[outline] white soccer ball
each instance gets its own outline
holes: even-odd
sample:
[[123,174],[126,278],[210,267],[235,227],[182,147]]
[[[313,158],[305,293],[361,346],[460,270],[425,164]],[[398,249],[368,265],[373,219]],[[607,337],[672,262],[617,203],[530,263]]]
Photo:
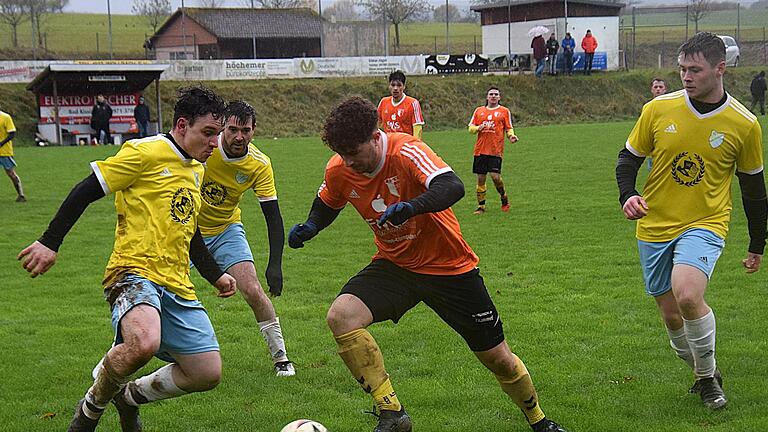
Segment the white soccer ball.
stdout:
[[284,427],[282,428],[281,432],[327,432],[328,430],[321,424],[317,422],[310,420],[305,419],[301,419],[292,422]]

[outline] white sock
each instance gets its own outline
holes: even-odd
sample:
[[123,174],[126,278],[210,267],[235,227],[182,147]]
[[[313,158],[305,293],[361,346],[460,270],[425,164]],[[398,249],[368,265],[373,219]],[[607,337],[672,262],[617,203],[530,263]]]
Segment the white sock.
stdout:
[[106,408],[108,404],[100,404],[96,403],[95,398],[92,393],[92,389],[91,387],[85,395],[85,403],[82,404],[82,409],[84,414],[89,418],[94,420],[98,420],[101,416]]
[[670,345],[676,353],[678,357],[685,361],[692,370],[695,367],[693,354],[687,340],[684,326],[683,326],[676,330],[672,330],[668,327],[666,327],[670,341]]
[[128,384],[125,395],[128,403],[134,405],[181,396],[188,393],[177,386],[173,378],[172,372],[174,367],[179,367],[172,363],[161,368],[149,375],[141,377]]
[[286,350],[281,328],[278,316],[273,319],[266,321],[258,322],[260,331],[268,346],[272,359],[274,363],[288,361]]
[[715,355],[715,348],[716,326],[714,313],[711,309],[706,315],[698,319],[692,320],[684,320],[684,327],[688,343],[694,355],[695,366],[694,371],[697,379],[713,377],[716,366]]

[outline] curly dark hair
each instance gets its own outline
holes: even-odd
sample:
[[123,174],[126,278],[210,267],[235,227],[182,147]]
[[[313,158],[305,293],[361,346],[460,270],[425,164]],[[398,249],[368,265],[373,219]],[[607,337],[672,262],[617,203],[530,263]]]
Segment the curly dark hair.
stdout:
[[242,100],[236,100],[228,103],[224,112],[224,117],[225,122],[231,117],[235,117],[239,124],[245,124],[250,117],[251,121],[251,127],[255,126],[256,115],[255,110],[249,103]]
[[388,78],[388,82],[396,81],[400,81],[404,86],[406,83],[406,78],[405,74],[401,71],[397,70],[389,74]]
[[190,86],[178,90],[178,99],[174,107],[174,114],[173,123],[175,126],[179,118],[185,118],[189,121],[190,125],[194,123],[196,119],[210,114],[216,119],[221,119],[223,115],[226,105],[224,100],[217,94],[208,88],[201,86]]
[[335,107],[326,119],[323,127],[322,140],[334,152],[344,155],[353,155],[357,153],[360,145],[370,140],[377,127],[378,120],[377,109],[371,102],[359,96],[351,96],[340,103]]
[[679,54],[682,54],[686,57],[695,55],[700,52],[712,67],[725,60],[726,47],[722,39],[713,33],[709,32],[699,32],[682,44],[679,49]]

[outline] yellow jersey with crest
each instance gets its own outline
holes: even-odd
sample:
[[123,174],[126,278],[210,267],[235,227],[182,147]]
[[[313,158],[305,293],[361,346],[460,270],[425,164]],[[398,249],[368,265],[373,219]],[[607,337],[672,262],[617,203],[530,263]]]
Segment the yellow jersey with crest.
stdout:
[[224,152],[221,141],[224,138],[220,135],[218,148],[214,150],[205,165],[205,174],[201,191],[203,202],[199,217],[199,226],[203,236],[209,237],[221,234],[230,224],[241,222],[241,212],[239,205],[243,195],[247,190],[252,189],[260,202],[276,200],[277,196],[271,163],[269,158],[252,144],[249,144],[247,153],[243,157],[231,158]]
[[[8,137],[9,133],[17,131],[12,118],[10,115],[0,110],[0,141]],[[0,147],[0,156],[11,157],[14,155],[13,148],[13,144],[12,140]]]
[[763,171],[762,131],[759,123],[754,115],[732,96],[728,95],[724,104],[712,112],[701,114],[695,110],[684,89],[676,92],[660,96],[646,104],[626,143],[626,148],[636,156],[652,156],[653,164],[642,193],[648,205],[648,214],[637,222],[636,236],[640,240],[654,242],[671,241],[689,228],[702,228],[710,230],[722,238],[726,238],[732,208],[731,185],[736,170],[750,175]]
[[114,193],[117,218],[114,247],[105,272],[104,287],[110,286],[121,274],[134,273],[162,286],[185,299],[194,300],[196,295],[189,277],[189,252],[190,242],[197,228],[197,216],[201,206],[200,187],[204,174],[203,163],[185,157],[167,136],[159,135],[141,139],[127,141],[117,154],[102,161],[91,162],[91,166],[105,193]]

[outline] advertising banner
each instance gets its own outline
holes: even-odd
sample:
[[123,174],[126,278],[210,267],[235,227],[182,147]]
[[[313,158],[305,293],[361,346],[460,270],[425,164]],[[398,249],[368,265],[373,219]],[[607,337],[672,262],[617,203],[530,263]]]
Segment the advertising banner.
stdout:
[[467,73],[483,73],[488,72],[488,58],[481,55],[470,54],[462,55],[449,55],[439,54],[427,56],[425,60],[425,69],[427,74],[444,74]]
[[[62,124],[75,124],[89,125],[92,109],[96,102],[96,95],[79,94],[79,95],[58,96],[59,112]],[[113,115],[109,123],[126,123],[130,124],[134,122],[133,111],[140,95],[139,93],[119,93],[121,94],[104,95],[113,110]],[[55,122],[55,110],[54,97],[50,95],[39,95],[40,124]]]

